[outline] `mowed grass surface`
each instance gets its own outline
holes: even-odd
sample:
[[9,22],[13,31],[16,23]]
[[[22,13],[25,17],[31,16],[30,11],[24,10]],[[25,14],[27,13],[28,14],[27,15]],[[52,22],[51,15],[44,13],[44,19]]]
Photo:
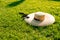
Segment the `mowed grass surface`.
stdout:
[[[0,40],[60,40],[60,2],[59,1],[45,0],[0,0]],[[39,11],[46,12],[51,14],[55,17],[56,21],[54,24],[44,27],[38,27],[32,26],[26,23],[23,19],[24,18],[20,18],[23,16],[18,13],[20,12],[24,12],[25,14],[29,14],[34,12],[38,12]],[[17,1],[23,1],[19,3]]]

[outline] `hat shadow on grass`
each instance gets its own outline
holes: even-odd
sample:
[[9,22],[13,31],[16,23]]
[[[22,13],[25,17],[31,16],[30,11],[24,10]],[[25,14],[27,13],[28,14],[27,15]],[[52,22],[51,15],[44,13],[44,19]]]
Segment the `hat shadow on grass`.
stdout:
[[36,26],[30,25],[27,23],[25,24],[27,25],[33,29],[34,30],[39,30],[40,33],[42,30],[49,28],[47,27],[49,26],[42,26],[44,27],[40,26]]
[[20,1],[16,1],[8,4],[7,7],[13,7],[18,5],[24,2],[26,0],[18,0]]

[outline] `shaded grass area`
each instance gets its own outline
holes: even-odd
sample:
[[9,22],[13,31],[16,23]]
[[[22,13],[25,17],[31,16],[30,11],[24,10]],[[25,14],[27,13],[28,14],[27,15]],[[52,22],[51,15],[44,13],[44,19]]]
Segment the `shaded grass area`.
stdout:
[[[16,3],[18,1],[16,0],[17,1],[15,2],[15,0],[4,0],[5,1],[0,0],[1,4],[0,2],[0,40],[59,40],[60,38],[60,2],[54,1],[50,1],[44,0],[46,1],[40,0],[26,0],[22,2],[24,3],[19,4],[21,3]],[[32,26],[26,23],[23,19],[24,18],[20,18],[23,16],[18,13],[20,12],[24,12],[25,14],[29,14],[33,12],[37,12],[38,11],[46,12],[51,14],[55,17],[56,21],[54,24],[44,27],[38,27]],[[8,5],[10,5],[9,7],[5,7]],[[15,6],[15,3],[17,4]],[[12,1],[10,2],[8,1]],[[11,3],[11,5],[9,4]],[[6,1],[7,1],[7,2],[6,3]],[[17,5],[18,5],[18,6],[17,7]]]
[[18,0],[20,1],[16,1],[11,3],[6,6],[8,7],[13,7],[18,5],[25,1],[26,0]]
[[55,1],[60,1],[60,0],[52,0]]
[[49,1],[53,1],[60,2],[60,0],[47,0]]

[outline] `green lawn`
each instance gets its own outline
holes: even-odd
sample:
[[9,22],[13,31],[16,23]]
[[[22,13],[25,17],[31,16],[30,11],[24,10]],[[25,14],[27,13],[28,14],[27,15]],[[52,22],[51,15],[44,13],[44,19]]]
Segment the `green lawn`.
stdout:
[[[0,0],[0,40],[60,40],[60,2],[59,1],[49,0]],[[26,23],[23,19],[22,17],[21,19],[22,15],[19,15],[19,12],[24,12],[25,14],[29,14],[33,12],[38,12],[39,11],[46,12],[51,14],[55,17],[56,21],[54,24],[44,27],[38,27],[32,26]]]

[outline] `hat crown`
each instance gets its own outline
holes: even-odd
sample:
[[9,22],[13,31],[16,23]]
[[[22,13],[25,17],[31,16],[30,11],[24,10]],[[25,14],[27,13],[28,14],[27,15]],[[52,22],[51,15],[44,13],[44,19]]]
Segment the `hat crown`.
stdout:
[[43,16],[45,14],[42,12],[36,12],[36,14],[34,15],[39,16]]

